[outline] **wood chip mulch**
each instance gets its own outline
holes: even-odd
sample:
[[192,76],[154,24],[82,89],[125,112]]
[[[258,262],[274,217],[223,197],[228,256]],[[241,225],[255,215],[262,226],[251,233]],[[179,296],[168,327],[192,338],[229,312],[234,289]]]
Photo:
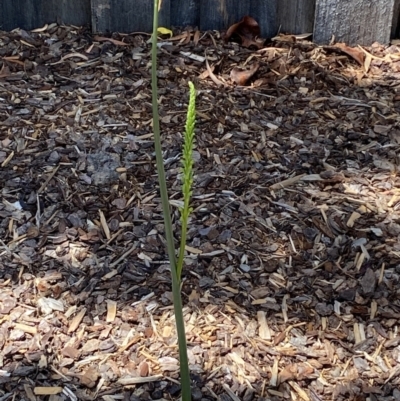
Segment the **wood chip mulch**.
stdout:
[[[184,302],[190,365],[193,381],[193,400],[400,401],[400,190],[399,167],[400,127],[400,48],[395,45],[357,49],[365,54],[363,65],[334,46],[319,47],[304,39],[281,37],[259,49],[246,49],[233,42],[223,42],[218,32],[178,32],[173,38],[160,40],[158,77],[164,154],[175,228],[179,239],[180,164],[182,137],[188,98],[187,80],[194,80],[198,91],[195,163],[196,177],[182,292]],[[95,36],[80,27],[51,25],[35,31],[0,32],[0,400],[177,400],[180,392],[177,350],[168,262],[166,255],[152,135],[149,36],[142,34]],[[257,64],[246,87],[234,86],[231,72]]]

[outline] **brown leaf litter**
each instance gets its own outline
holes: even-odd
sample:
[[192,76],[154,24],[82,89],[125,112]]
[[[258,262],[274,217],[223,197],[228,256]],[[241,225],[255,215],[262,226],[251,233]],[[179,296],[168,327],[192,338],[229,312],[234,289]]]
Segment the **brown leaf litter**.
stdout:
[[[367,69],[342,52],[317,46],[303,39],[275,41],[255,51],[219,39],[218,34],[179,31],[172,40],[159,41],[159,101],[163,135],[163,148],[175,228],[179,236],[180,167],[182,135],[188,98],[187,80],[194,80],[198,91],[194,198],[182,289],[194,400],[400,400],[399,284],[400,182],[398,177],[400,48],[375,45],[361,51],[370,55]],[[0,227],[0,400],[126,400],[177,399],[179,395],[179,369],[168,262],[165,253],[162,212],[158,193],[151,125],[150,47],[145,36],[138,34],[95,37],[82,28],[50,25],[34,32],[19,30],[0,33],[0,180],[1,184]],[[249,66],[259,66],[243,87],[231,82],[231,71],[245,70]],[[217,86],[206,72],[205,51],[210,71],[223,85]]]

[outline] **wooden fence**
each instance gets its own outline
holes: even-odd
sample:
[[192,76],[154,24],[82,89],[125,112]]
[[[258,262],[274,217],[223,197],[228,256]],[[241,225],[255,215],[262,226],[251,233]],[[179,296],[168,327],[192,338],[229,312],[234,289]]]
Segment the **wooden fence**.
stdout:
[[[160,25],[167,27],[175,26],[183,27],[188,26],[197,27],[201,30],[223,30],[246,15],[254,16],[261,28],[262,37],[267,38],[274,36],[279,32],[296,34],[314,32],[314,42],[327,43],[334,37],[335,41],[368,45],[376,41],[387,44],[391,38],[398,34],[398,27],[400,0],[163,0],[162,9],[160,16]],[[0,30],[11,30],[18,27],[29,30],[53,22],[91,27],[93,32],[105,33],[113,31],[126,32],[151,32],[153,0],[0,0]]]

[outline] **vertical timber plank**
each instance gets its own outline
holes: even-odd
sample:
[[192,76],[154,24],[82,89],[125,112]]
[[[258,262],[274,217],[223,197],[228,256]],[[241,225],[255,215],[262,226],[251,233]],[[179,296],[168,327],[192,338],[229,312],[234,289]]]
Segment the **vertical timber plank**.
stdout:
[[333,35],[336,42],[344,42],[350,45],[360,44],[369,46],[376,41],[386,45],[390,39],[394,6],[394,0],[349,0],[345,1],[341,0],[316,0],[316,6],[314,28],[314,41],[323,44],[329,43]]
[[206,31],[207,30],[219,30],[224,29],[227,24],[227,11],[225,1],[219,0],[202,0],[200,4],[200,30]]
[[105,32],[105,31],[109,30],[110,22],[110,15],[111,7],[110,0],[91,0],[91,8],[92,28],[92,32],[95,33]]
[[270,38],[276,35],[278,31],[279,27],[278,14],[277,16],[278,5],[281,0],[252,0],[250,8],[250,14],[258,23],[260,27],[261,33],[261,38]]
[[200,4],[201,0],[171,0],[171,25],[177,27],[184,27],[188,26],[197,27],[199,26],[200,18]]
[[283,33],[297,34],[304,33],[311,33],[313,30],[315,7],[315,0],[280,0],[278,3],[277,15],[280,26],[279,30]]
[[393,38],[399,38],[400,30],[400,0],[395,0],[392,23],[391,36]]
[[18,27],[28,30],[43,26],[43,24],[55,22],[76,25],[86,25],[90,24],[90,0],[0,0],[0,29],[5,30],[11,30]]
[[249,15],[250,9],[250,4],[251,0],[200,0],[200,30],[225,30],[231,25],[241,20],[244,16]]
[[[115,32],[115,31],[127,33],[134,32],[146,32],[150,33],[152,31],[153,13],[153,0],[91,0],[92,16],[92,30],[94,33],[109,32]],[[163,0],[159,18],[159,25],[165,27],[170,27],[170,0]]]
[[[59,11],[62,14],[58,16],[60,22],[67,25],[72,24],[72,25],[81,26],[85,25],[90,26],[91,20],[91,9],[90,0],[51,0],[53,4],[53,13],[56,18]],[[49,4],[50,1],[43,1],[44,4]],[[55,19],[53,16],[51,18]]]
[[0,3],[0,29],[7,31],[14,29],[18,27],[28,30],[33,28],[39,26],[41,21],[38,17],[38,2],[29,2],[22,0],[2,0]]

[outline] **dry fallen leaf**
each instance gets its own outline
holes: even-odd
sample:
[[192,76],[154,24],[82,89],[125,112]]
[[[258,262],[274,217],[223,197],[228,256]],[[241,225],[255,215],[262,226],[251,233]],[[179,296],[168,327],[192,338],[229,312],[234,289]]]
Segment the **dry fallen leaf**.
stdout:
[[228,41],[232,36],[236,35],[240,37],[242,46],[246,47],[254,46],[260,49],[263,45],[263,41],[258,41],[260,34],[260,28],[256,20],[249,16],[244,16],[241,21],[230,26],[225,35],[225,40]]
[[256,73],[259,68],[259,64],[258,63],[254,63],[248,70],[244,70],[238,67],[234,67],[231,71],[230,76],[233,81],[237,84],[242,86],[246,85],[249,79]]
[[192,36],[190,31],[188,31],[190,30],[186,31],[186,37],[179,42],[179,45],[185,45],[189,43],[190,43],[191,39],[191,35]]
[[365,54],[361,51],[359,49],[347,46],[345,43],[336,43],[333,47],[339,50],[353,58],[356,61],[362,66],[364,66]]
[[197,46],[200,39],[200,31],[198,30],[196,30],[194,34],[193,41],[194,45]]
[[205,57],[206,65],[209,77],[213,80],[213,82],[219,86],[226,86],[226,84],[218,79],[213,72],[210,67],[208,62],[207,57]]
[[104,41],[108,41],[116,45],[124,46],[128,46],[128,44],[124,42],[110,38],[98,36],[99,35],[96,35],[92,38],[96,41],[102,42]]
[[272,40],[270,41],[277,42],[295,43],[297,39],[296,36],[297,35],[280,34],[276,36],[270,39]]

